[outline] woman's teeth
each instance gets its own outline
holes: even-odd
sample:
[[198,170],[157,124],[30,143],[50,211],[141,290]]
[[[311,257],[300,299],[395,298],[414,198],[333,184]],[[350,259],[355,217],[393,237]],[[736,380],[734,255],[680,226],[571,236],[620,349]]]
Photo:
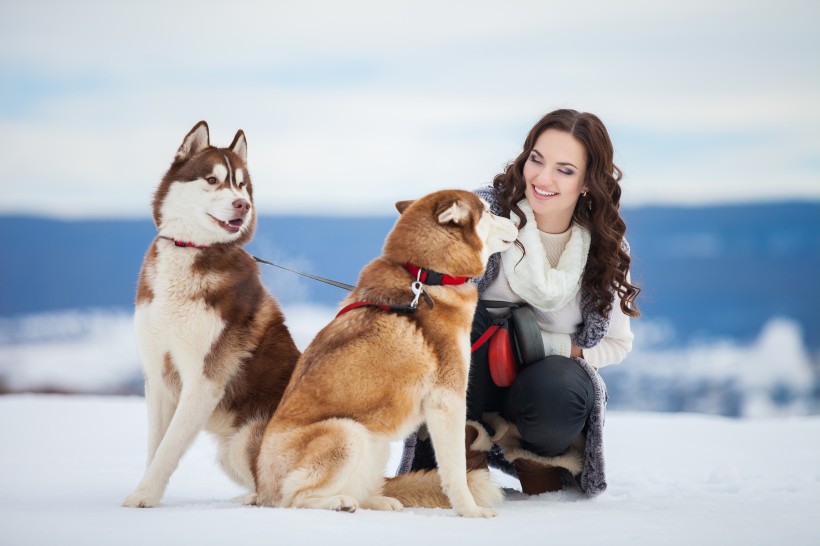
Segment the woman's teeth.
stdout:
[[558,195],[557,194],[556,192],[550,192],[542,190],[540,190],[537,188],[533,186],[533,190],[537,195],[546,197]]

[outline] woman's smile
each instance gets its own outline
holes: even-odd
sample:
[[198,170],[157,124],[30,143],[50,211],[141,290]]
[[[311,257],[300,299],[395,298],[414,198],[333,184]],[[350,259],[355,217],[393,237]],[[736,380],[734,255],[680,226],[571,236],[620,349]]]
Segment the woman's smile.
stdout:
[[549,191],[544,189],[539,188],[538,186],[532,185],[533,195],[536,199],[541,200],[548,200],[555,197],[559,195],[558,192]]
[[576,204],[582,192],[587,190],[584,183],[586,159],[586,152],[582,144],[569,133],[551,128],[544,131],[537,139],[523,168],[523,177],[526,184],[525,195],[532,207],[539,229],[549,233],[563,233],[569,227]]

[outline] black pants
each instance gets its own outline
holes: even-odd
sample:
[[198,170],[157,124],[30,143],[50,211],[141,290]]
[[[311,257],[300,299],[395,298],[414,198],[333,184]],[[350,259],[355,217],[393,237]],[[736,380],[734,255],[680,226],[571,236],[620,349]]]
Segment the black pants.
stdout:
[[[506,388],[496,387],[491,378],[488,361],[488,344],[486,343],[472,354],[467,400],[467,418],[481,422],[484,412],[499,412],[501,416],[518,427],[526,449],[543,456],[554,456],[566,452],[575,438],[583,431],[594,404],[594,388],[591,379],[576,361],[570,358],[556,355],[549,356],[520,370],[513,384]],[[474,316],[471,338],[473,344],[494,321],[486,309],[479,305]]]

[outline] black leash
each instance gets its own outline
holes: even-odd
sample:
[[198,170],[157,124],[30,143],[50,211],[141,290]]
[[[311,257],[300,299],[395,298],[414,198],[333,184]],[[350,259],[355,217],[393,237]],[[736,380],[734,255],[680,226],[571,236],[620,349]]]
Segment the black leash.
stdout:
[[355,287],[351,285],[316,276],[290,269],[265,260],[252,255],[252,256],[257,262],[278,268],[322,282],[351,292]]
[[[416,281],[411,284],[411,289],[414,295],[414,299],[410,305],[386,305],[369,302],[356,302],[347,306],[338,313],[337,317],[353,309],[363,306],[374,306],[389,311],[411,313],[416,311],[420,297],[424,297],[430,309],[435,305],[431,296],[425,291],[422,279],[434,285],[454,285],[469,282],[469,277],[454,277],[449,275],[441,274],[431,270],[426,270],[411,264],[405,264],[404,268],[412,275],[416,275]],[[256,262],[275,267],[349,291],[353,290],[355,286],[294,270],[251,255]],[[489,302],[493,303],[506,304],[506,302]]]
[[[423,285],[418,279],[422,276],[423,270],[419,269],[417,273],[417,281],[410,286],[415,296],[413,302],[409,305],[382,305],[369,302],[358,302],[351,304],[344,308],[337,314],[337,318],[351,310],[363,306],[374,306],[384,310],[405,313],[411,313],[416,311],[419,299],[423,295],[426,301],[431,308],[434,306],[434,302],[428,293],[423,290]],[[315,280],[350,291],[356,287],[347,284],[293,270],[251,255],[254,260],[260,263],[275,267]]]

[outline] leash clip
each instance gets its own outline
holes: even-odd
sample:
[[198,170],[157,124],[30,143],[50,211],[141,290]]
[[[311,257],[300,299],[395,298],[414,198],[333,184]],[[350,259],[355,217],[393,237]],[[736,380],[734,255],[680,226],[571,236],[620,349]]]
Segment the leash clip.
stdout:
[[417,309],[419,300],[421,296],[424,296],[430,308],[434,307],[434,303],[430,295],[424,290],[423,285],[420,279],[422,271],[420,268],[417,276],[417,280],[411,284],[411,289],[414,294],[414,298],[411,304],[410,303],[410,308],[414,310]]
[[418,304],[420,297],[424,292],[423,288],[423,284],[421,282],[421,276],[422,270],[419,268],[416,281],[411,284],[411,289],[414,295],[414,298],[410,305],[411,308],[415,310],[418,306]]
[[424,292],[422,283],[418,281],[411,283],[411,288],[414,294],[414,298],[410,306],[411,308],[415,309],[417,308],[420,297]]

